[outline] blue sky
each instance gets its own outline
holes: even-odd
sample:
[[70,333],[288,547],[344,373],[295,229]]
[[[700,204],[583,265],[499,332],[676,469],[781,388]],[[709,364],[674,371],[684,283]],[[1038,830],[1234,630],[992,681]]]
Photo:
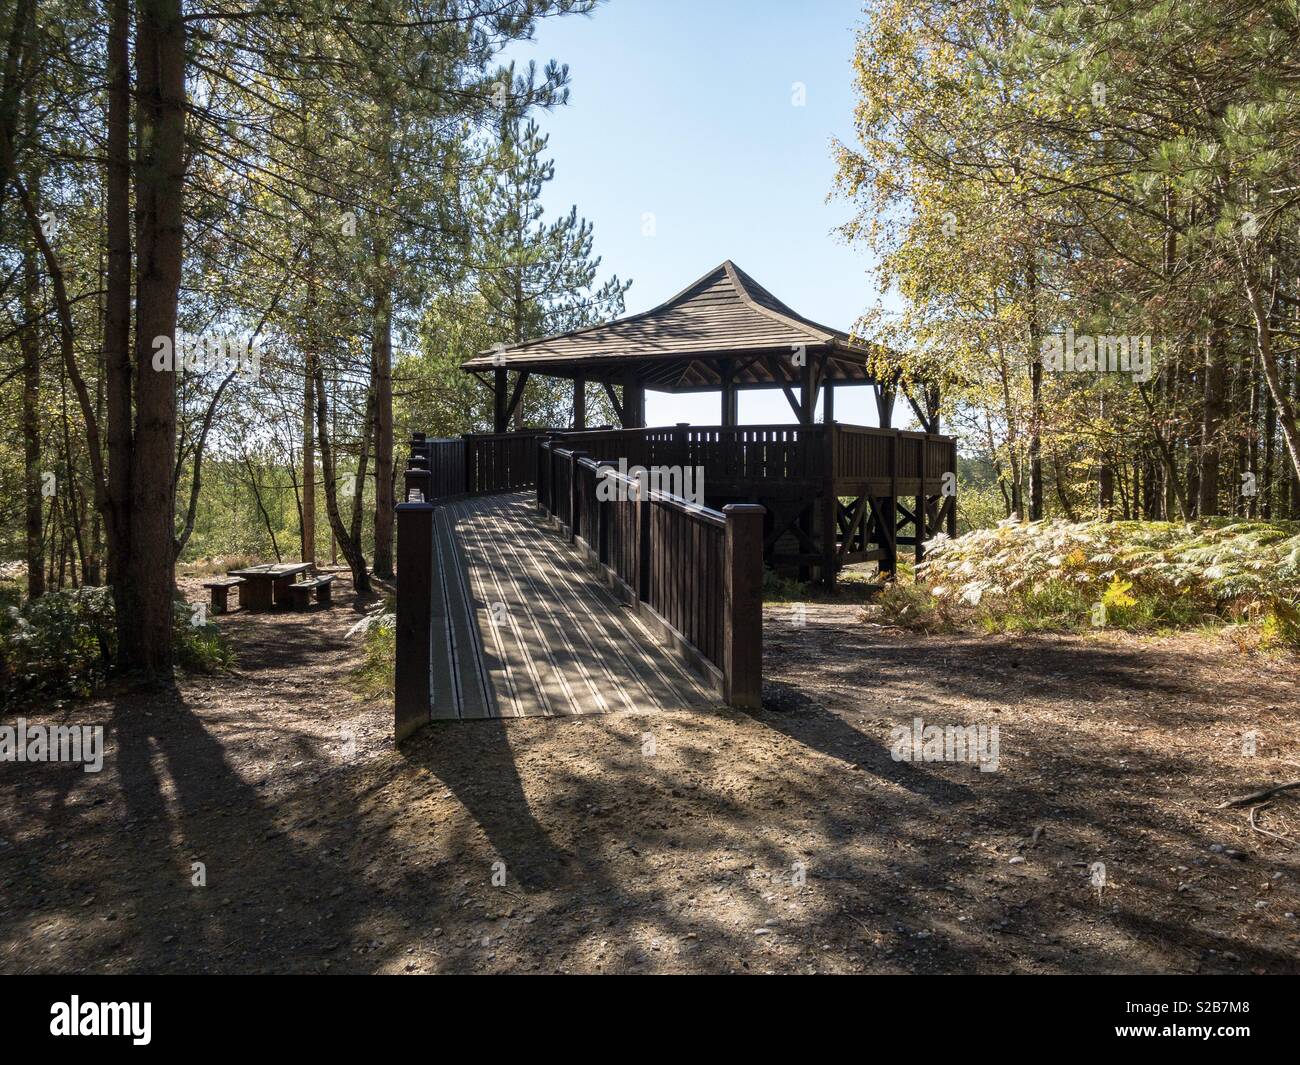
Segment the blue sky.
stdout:
[[[551,217],[573,206],[594,224],[595,252],[603,257],[602,271],[634,279],[626,310],[632,314],[658,304],[728,257],[803,315],[846,330],[865,309],[880,303],[863,250],[847,248],[831,231],[851,213],[843,201],[826,202],[833,183],[832,136],[851,140],[853,28],[862,20],[862,0],[815,0],[806,4],[769,0],[611,0],[589,17],[569,16],[541,21],[534,41],[514,46],[508,55],[517,62],[557,60],[571,69],[570,104],[537,116],[555,162],[555,176],[542,201]],[[717,396],[677,396],[649,393],[648,422],[718,423]],[[741,422],[790,421],[790,409],[779,390],[741,393]],[[856,388],[837,393],[837,419],[875,425],[868,390]],[[644,215],[654,215],[654,236],[642,235]],[[805,105],[793,104],[796,82],[805,86]]]

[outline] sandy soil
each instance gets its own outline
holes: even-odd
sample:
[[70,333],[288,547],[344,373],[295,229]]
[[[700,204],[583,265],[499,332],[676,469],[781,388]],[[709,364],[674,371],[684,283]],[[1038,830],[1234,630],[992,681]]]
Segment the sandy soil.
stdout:
[[[1245,656],[1215,637],[915,637],[860,619],[858,606],[810,603],[802,627],[788,606],[768,608],[765,709],[439,724],[395,752],[388,704],[358,699],[348,683],[360,649],[343,635],[363,607],[343,584],[332,610],[302,615],[231,615],[221,620],[240,657],[234,675],[184,678],[173,693],[114,693],[67,709],[26,708],[28,721],[104,723],[110,736],[103,773],[65,766],[0,763],[0,972],[1300,972],[1300,848],[1250,828],[1249,807],[1215,810],[1217,803],[1255,787],[1300,778],[1300,669],[1291,661]],[[890,730],[920,715],[927,724],[999,726],[999,768],[892,759]],[[1259,828],[1300,840],[1300,789],[1256,813]],[[1255,755],[1244,753],[1246,732],[1256,732]]]

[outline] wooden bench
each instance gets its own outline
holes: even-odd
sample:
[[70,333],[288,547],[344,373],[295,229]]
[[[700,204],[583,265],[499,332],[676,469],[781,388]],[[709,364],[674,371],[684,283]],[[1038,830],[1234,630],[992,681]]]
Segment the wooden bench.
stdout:
[[327,606],[331,604],[331,588],[334,578],[332,574],[287,585],[292,608],[297,610],[306,609],[310,604],[311,597],[314,591],[317,602]]
[[231,588],[235,588],[244,584],[244,579],[237,577],[226,577],[204,582],[203,587],[209,589],[211,593],[211,612],[218,615],[227,613],[228,603],[228,594]]

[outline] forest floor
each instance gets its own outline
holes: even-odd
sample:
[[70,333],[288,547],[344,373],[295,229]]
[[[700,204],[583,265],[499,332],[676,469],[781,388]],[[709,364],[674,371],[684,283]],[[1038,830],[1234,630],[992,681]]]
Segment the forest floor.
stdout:
[[[98,775],[68,765],[0,764],[0,972],[645,972],[1096,973],[1300,972],[1300,848],[1251,828],[1248,808],[1215,809],[1226,798],[1300,776],[1300,667],[1292,660],[1244,655],[1216,636],[915,636],[862,619],[857,604],[809,603],[802,627],[788,605],[767,609],[765,709],[440,723],[395,751],[389,704],[354,694],[360,643],[344,636],[364,608],[341,576],[333,609],[305,614],[231,614],[218,620],[239,657],[233,674],[183,677],[172,692],[114,692],[63,709],[27,708],[28,723],[104,723],[108,758]],[[927,724],[998,726],[998,768],[893,759],[891,731],[918,716]],[[1282,793],[1255,817],[1259,828],[1300,840],[1300,790]]]

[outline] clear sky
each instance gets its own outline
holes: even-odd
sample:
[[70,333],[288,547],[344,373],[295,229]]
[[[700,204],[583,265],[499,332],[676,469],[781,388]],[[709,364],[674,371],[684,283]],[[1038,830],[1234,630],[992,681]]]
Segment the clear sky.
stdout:
[[[556,174],[543,199],[549,217],[575,205],[594,225],[595,252],[603,257],[602,271],[633,279],[626,312],[648,310],[729,257],[798,313],[847,331],[864,310],[881,302],[860,249],[849,249],[831,231],[850,214],[844,201],[826,202],[833,183],[832,136],[851,141],[853,98],[851,76],[854,28],[862,18],[861,0],[609,0],[588,17],[568,16],[541,21],[534,40],[510,49],[515,62],[555,59],[571,69],[570,104],[536,117],[549,139]],[[647,393],[647,422],[717,424],[720,416],[717,395],[677,396]],[[741,392],[740,419],[749,423],[793,420],[781,391]],[[876,424],[868,389],[837,390],[836,417],[842,421]],[[653,235],[642,234],[646,215],[653,215]]]

